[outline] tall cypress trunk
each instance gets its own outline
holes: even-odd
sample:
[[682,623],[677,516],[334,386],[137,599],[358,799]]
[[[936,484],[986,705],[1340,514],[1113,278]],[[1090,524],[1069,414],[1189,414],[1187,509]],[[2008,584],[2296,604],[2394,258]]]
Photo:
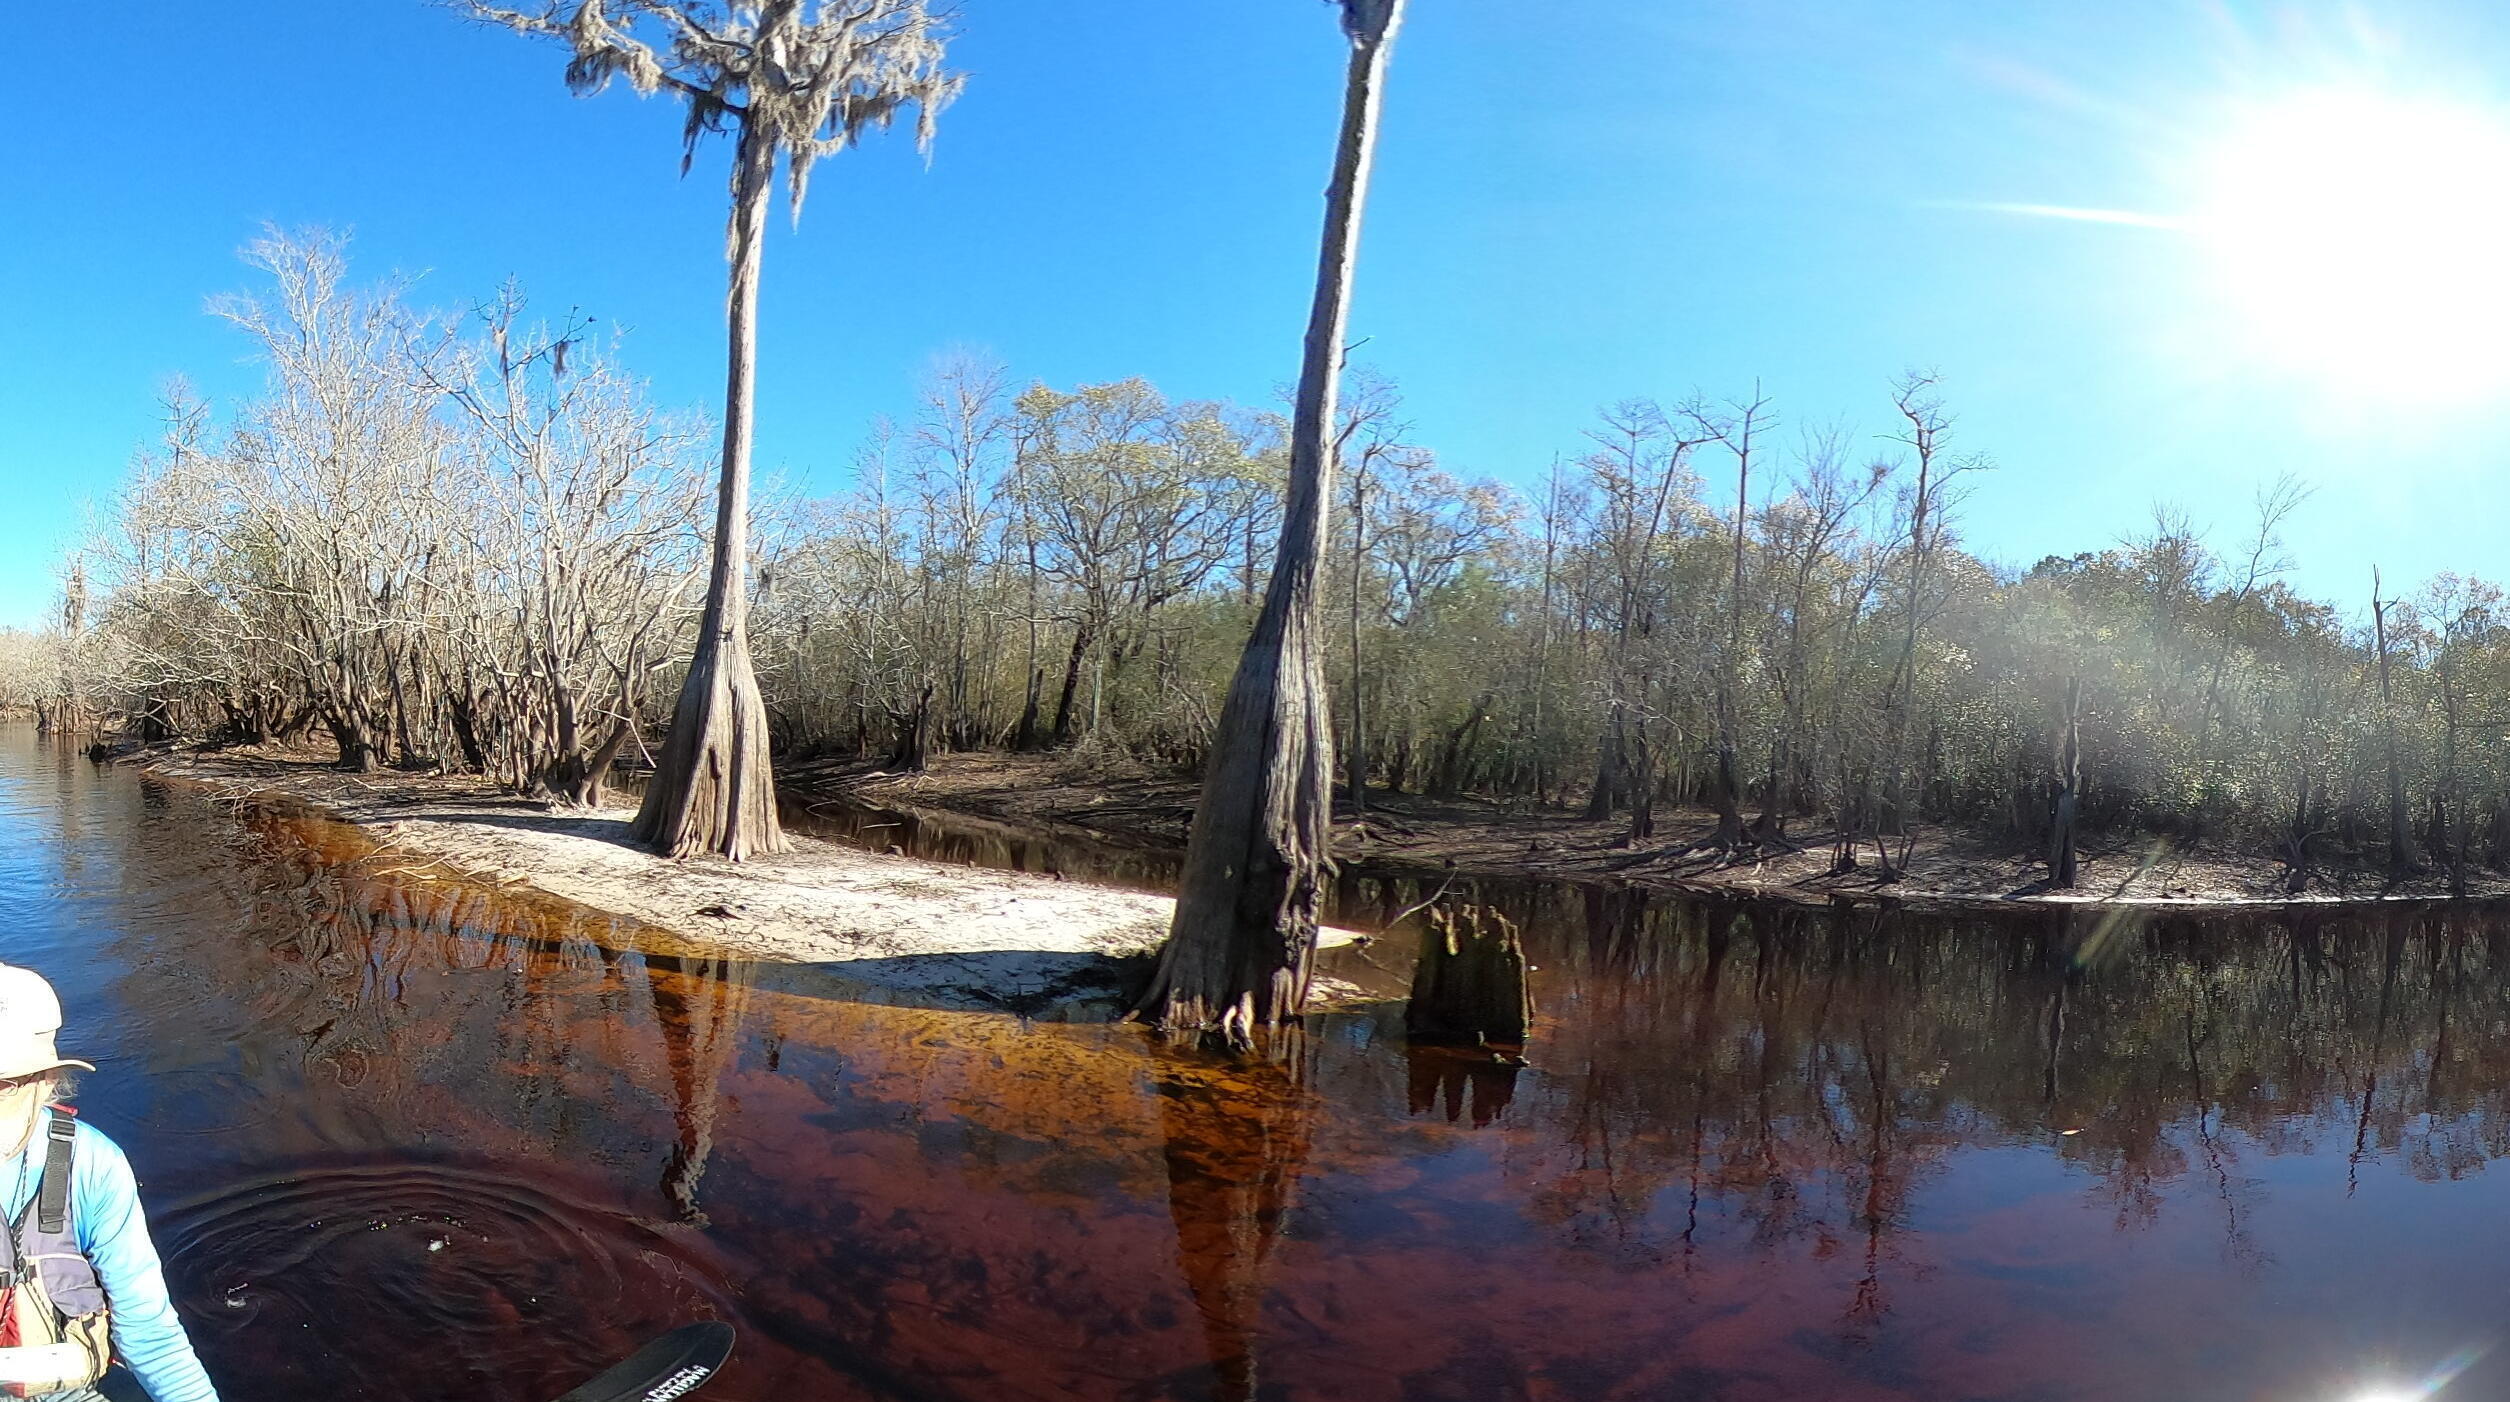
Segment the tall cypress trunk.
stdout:
[[2413,843],[2397,742],[2389,656],[2379,578],[2374,570],[2374,621],[2389,807],[2389,865],[2392,876],[2404,876],[2420,871],[2422,864]]
[[1658,783],[1655,759],[1649,745],[1648,725],[1643,708],[1648,699],[1649,681],[1642,675],[1640,696],[1642,708],[1638,722],[1630,728],[1628,755],[1624,762],[1624,775],[1628,782],[1631,817],[1623,845],[1634,846],[1654,836],[1653,809]]
[[[1033,518],[1026,514],[1034,508],[1026,502],[1024,493],[1020,496],[1026,549],[1026,582],[1027,588],[1025,669],[1028,677],[1022,711],[1015,730],[1012,748],[1023,753],[1035,747],[1040,717],[1040,704],[1044,675],[1040,660],[1039,611],[1039,571]],[[1015,455],[1015,471],[1024,460]]]
[[1883,840],[1887,832],[1912,833],[1904,785],[1909,736],[1909,717],[1916,685],[1915,654],[1920,632],[1925,574],[1930,552],[1927,533],[1933,500],[1934,444],[1928,429],[1904,398],[1902,412],[1910,416],[1917,471],[1911,502],[1910,562],[1905,601],[1905,631],[1899,662],[1886,689],[1883,810],[1874,820],[1873,832],[1885,882],[1896,881],[1904,874]]
[[1172,927],[1137,1013],[1170,1030],[1217,1034],[1237,1047],[1302,1011],[1307,997],[1329,853],[1332,743],[1321,652],[1317,575],[1333,467],[1332,444],[1348,307],[1384,75],[1403,0],[1345,0],[1345,23],[1351,39],[1343,118],[1293,421],[1289,486],[1280,545],[1259,617],[1223,707],[1193,822]]
[[1627,721],[1631,707],[1619,693],[1625,684],[1624,674],[1616,670],[1613,684],[1617,693],[1611,707],[1608,727],[1600,740],[1596,777],[1590,789],[1583,815],[1590,821],[1608,817],[1631,800],[1635,786]]
[[2049,885],[2055,888],[2072,889],[2078,882],[2078,861],[2076,827],[2081,777],[2079,715],[2080,711],[2080,677],[2072,677],[2067,680],[2064,719],[2054,767],[2054,787],[2049,858]]
[[1729,850],[1745,844],[1740,806],[1743,797],[1739,780],[1738,696],[1745,581],[1745,556],[1753,417],[1761,406],[1757,399],[1743,421],[1740,440],[1735,443],[1738,473],[1737,501],[1731,540],[1731,576],[1726,644],[1717,676],[1716,717],[1716,805],[1719,819],[1710,845]]
[[765,711],[746,639],[746,541],[755,390],[756,322],[760,267],[775,149],[770,139],[745,123],[739,137],[728,316],[729,341],[722,465],[712,569],[696,647],[674,711],[670,730],[633,826],[636,838],[676,858],[709,851],[736,860],[786,849],[775,806]]
[[1353,496],[1352,577],[1348,624],[1351,671],[1349,741],[1347,760],[1349,800],[1355,815],[1365,815],[1367,808],[1367,759],[1364,733],[1361,598],[1365,567],[1366,456],[1355,479]]
[[1497,695],[1492,692],[1484,692],[1476,698],[1463,721],[1449,730],[1429,779],[1428,792],[1433,797],[1452,798],[1462,790],[1475,738],[1483,724],[1487,721]]
[[[2452,896],[2465,896],[2467,843],[2462,810],[2453,820],[2451,806],[2459,791],[2457,738],[2460,726],[2460,714],[2455,685],[2452,640],[2445,632],[2437,665],[2443,713],[2441,776],[2432,798],[2433,814],[2430,841],[2446,862]],[[2448,630],[2453,633],[2457,624],[2453,620]]]
[[1078,623],[1068,655],[1051,734],[1055,745],[1067,744],[1071,739],[1074,709],[1083,668],[1090,649],[1096,641],[1097,627],[1095,616],[1090,616]]

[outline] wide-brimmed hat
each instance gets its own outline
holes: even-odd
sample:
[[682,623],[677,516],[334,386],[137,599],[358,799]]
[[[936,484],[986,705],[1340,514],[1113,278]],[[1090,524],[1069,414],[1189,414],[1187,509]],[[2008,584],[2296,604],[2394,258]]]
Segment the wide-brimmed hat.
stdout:
[[65,1066],[94,1071],[92,1063],[60,1056],[54,1042],[62,1021],[62,1007],[54,988],[39,974],[24,967],[0,964],[0,1079],[14,1079]]

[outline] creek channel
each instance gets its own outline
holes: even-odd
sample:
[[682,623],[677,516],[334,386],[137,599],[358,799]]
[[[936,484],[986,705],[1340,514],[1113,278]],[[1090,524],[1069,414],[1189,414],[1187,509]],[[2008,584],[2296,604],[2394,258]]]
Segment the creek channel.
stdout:
[[[2510,920],[2497,908],[2437,905],[2184,919],[2037,912],[1955,918],[1756,907],[1523,883],[1473,893],[1523,925],[1540,1016],[1522,1063],[1406,1045],[1397,1001],[1319,1016],[1267,1057],[1238,1062],[1156,1045],[1138,1029],[859,1002],[841,970],[721,959],[658,931],[517,892],[429,877],[352,827],[160,784],[12,727],[0,728],[0,956],[52,976],[69,1007],[64,1047],[99,1063],[80,1108],[131,1152],[184,1315],[226,1397],[271,1402],[439,1398],[542,1402],[676,1321],[728,1318],[743,1344],[707,1399],[1383,1399],[2283,1399],[2332,1402],[2454,1378],[2442,1397],[2510,1396],[2510,1356],[2496,1351],[2509,1293]],[[1089,853],[926,821],[918,849],[1094,876]],[[1399,990],[1404,937],[1340,954],[1346,972]],[[1416,897],[1359,876],[1340,895],[1347,918]]]

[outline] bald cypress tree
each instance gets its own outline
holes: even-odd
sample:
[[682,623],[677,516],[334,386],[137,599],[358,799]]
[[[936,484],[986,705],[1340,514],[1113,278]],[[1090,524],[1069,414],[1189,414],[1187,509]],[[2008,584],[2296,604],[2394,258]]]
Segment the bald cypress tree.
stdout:
[[1340,0],[1341,21],[1350,45],[1341,129],[1293,418],[1289,480],[1281,538],[1261,612],[1224,701],[1193,822],[1172,927],[1137,1014],[1168,1030],[1215,1035],[1236,1045],[1300,1012],[1307,996],[1329,854],[1333,761],[1317,592],[1326,505],[1331,498],[1338,394],[1351,289],[1385,75],[1404,0]]
[[864,132],[914,108],[919,146],[929,149],[936,115],[957,93],[963,80],[943,67],[946,30],[924,0],[553,0],[519,9],[473,0],[453,2],[477,19],[567,44],[566,82],[582,96],[623,77],[640,96],[666,91],[684,103],[683,174],[707,133],[732,136],[727,365],[721,473],[712,566],[698,639],[657,766],[634,824],[636,837],[670,856],[712,852],[737,860],[785,847],[775,807],[767,725],[748,644],[746,566],[761,257],[771,194],[780,170],[797,221],[815,161],[853,145]]

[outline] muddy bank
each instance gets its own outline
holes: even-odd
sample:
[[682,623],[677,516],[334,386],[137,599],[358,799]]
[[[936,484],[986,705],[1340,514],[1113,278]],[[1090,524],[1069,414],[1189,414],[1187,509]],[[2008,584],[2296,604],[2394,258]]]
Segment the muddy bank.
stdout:
[[[2339,867],[2323,868],[2298,896],[2286,891],[2288,872],[2277,859],[2206,844],[2190,849],[2169,838],[2092,836],[2085,844],[2080,885],[2073,891],[2045,892],[2041,862],[1994,838],[1931,825],[1918,830],[1902,880],[1881,883],[1870,844],[1853,873],[1832,873],[1832,832],[1802,823],[1789,833],[1796,849],[1739,860],[1694,846],[1714,830],[1714,815],[1704,810],[1660,809],[1655,838],[1635,848],[1626,843],[1627,817],[1590,820],[1561,810],[1509,808],[1479,799],[1380,794],[1363,817],[1337,805],[1335,855],[1345,869],[1383,877],[1548,880],[1818,904],[1887,902],[1917,909],[2101,904],[2170,910],[2448,899],[2447,876],[2436,871],[2393,884],[2381,874]],[[801,814],[858,805],[968,817],[1123,852],[1168,856],[1181,852],[1195,796],[1191,780],[1108,754],[938,754],[924,774],[893,774],[852,761],[806,761],[780,769],[780,793]],[[2510,898],[2510,879],[2488,872],[2469,872],[2470,898]]]
[[[1167,930],[1173,903],[1165,896],[1021,873],[948,865],[797,836],[792,852],[738,864],[709,859],[669,861],[627,843],[631,807],[566,812],[459,777],[343,773],[305,755],[229,750],[151,755],[136,760],[153,776],[194,785],[230,802],[296,802],[367,830],[407,876],[485,881],[503,888],[524,888],[663,931],[702,950],[775,964],[812,966],[867,1000],[966,1010],[1001,1010],[1053,1021],[1110,1018]],[[1355,996],[1356,990],[1330,980],[1319,991],[1330,1000]]]

